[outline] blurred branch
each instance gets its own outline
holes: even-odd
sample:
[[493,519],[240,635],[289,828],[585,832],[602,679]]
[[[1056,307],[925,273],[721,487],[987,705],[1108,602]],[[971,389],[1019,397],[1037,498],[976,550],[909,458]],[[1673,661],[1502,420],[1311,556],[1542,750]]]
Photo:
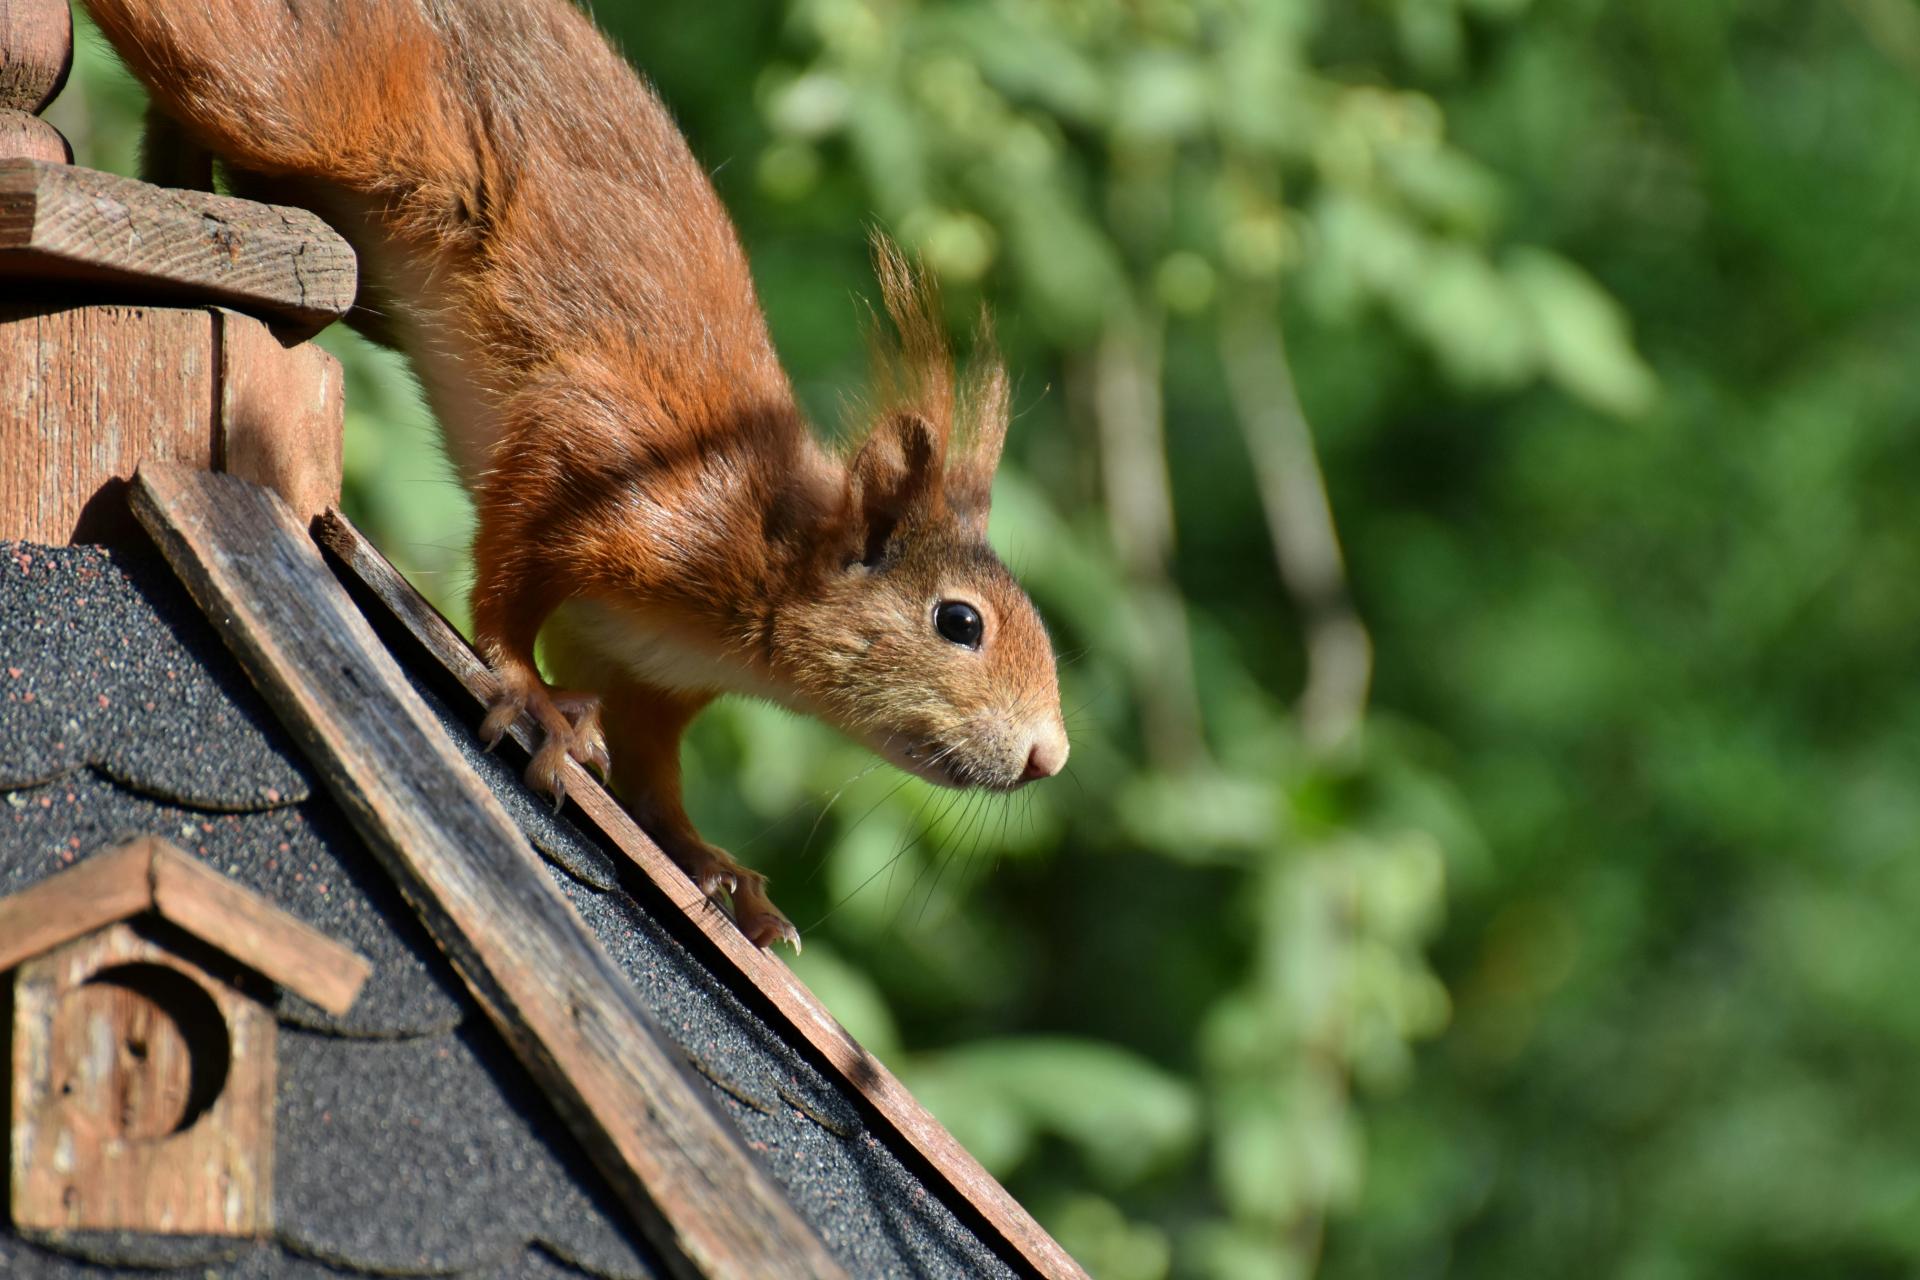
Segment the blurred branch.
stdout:
[[1281,331],[1270,300],[1256,297],[1229,303],[1223,314],[1221,348],[1230,397],[1247,443],[1279,571],[1301,617],[1306,647],[1306,674],[1298,709],[1304,739],[1316,751],[1328,752],[1354,740],[1364,715],[1372,668],[1372,643],[1350,597],[1342,551],[1310,428],[1300,403]]
[[1174,533],[1172,496],[1164,450],[1164,407],[1161,390],[1163,326],[1157,315],[1116,318],[1104,328],[1093,355],[1088,399],[1099,435],[1102,477],[1111,537],[1132,586],[1132,595],[1144,634],[1142,643],[1134,647],[1134,677],[1141,703],[1147,752],[1158,766],[1175,771],[1193,765],[1204,751],[1184,605],[1169,575]]

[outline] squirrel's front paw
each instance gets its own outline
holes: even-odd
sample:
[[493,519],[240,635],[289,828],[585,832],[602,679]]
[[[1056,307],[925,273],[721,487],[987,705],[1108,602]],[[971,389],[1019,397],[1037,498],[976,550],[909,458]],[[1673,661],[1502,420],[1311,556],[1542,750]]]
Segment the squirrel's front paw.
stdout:
[[691,878],[705,896],[716,902],[730,898],[733,918],[743,934],[758,947],[767,949],[784,940],[797,954],[802,950],[799,932],[765,893],[766,877],[740,864],[727,853],[702,841],[694,841],[663,843],[665,849]]
[[733,914],[737,925],[749,940],[762,949],[770,949],[778,942],[787,942],[797,956],[801,951],[801,940],[797,929],[771,901],[765,891],[766,878],[758,873],[747,872],[742,878],[732,895]]
[[601,723],[599,698],[589,693],[551,690],[539,683],[520,688],[504,683],[491,702],[479,733],[491,752],[523,711],[530,713],[544,735],[526,770],[526,782],[538,792],[553,797],[556,812],[564,802],[566,791],[564,764],[568,757],[597,772],[604,782],[610,770],[610,759]]

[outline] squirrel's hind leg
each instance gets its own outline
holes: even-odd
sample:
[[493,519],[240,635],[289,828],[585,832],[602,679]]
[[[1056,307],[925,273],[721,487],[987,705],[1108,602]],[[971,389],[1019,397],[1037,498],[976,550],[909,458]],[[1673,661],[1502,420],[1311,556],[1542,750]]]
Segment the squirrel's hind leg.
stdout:
[[680,745],[687,726],[710,697],[661,690],[614,672],[592,681],[601,686],[611,750],[615,792],[649,836],[684,870],[703,895],[717,903],[730,901],[732,916],[744,935],[761,949],[786,941],[797,953],[801,946],[798,930],[767,896],[767,877],[744,866],[725,851],[702,839],[685,810],[682,802]]

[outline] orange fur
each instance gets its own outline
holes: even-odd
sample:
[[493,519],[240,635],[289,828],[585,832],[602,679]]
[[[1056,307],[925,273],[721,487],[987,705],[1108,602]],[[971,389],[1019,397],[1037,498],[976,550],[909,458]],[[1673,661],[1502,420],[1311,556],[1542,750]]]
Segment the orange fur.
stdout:
[[[737,914],[757,942],[794,936],[753,875],[698,838],[680,803],[677,747],[687,721],[718,692],[756,693],[822,717],[906,767],[945,784],[1008,788],[1060,766],[1066,754],[1050,645],[1032,606],[983,541],[988,495],[1007,421],[1007,379],[996,359],[956,377],[934,296],[895,248],[878,241],[875,259],[899,346],[880,361],[872,431],[849,457],[835,456],[810,433],[773,349],[740,244],[712,186],[655,95],[570,3],[548,0],[86,0],[98,23],[165,112],[249,187],[317,209],[357,246],[364,276],[355,324],[408,352],[477,506],[475,637],[501,684],[486,733],[527,709],[548,735],[529,777],[557,793],[562,757],[604,758],[587,698],[556,695],[534,667],[534,644],[545,628],[557,672],[575,689],[604,698],[615,783],[643,823],[710,891],[731,890]],[[933,619],[942,600],[972,604],[987,628],[976,648],[942,638]]]

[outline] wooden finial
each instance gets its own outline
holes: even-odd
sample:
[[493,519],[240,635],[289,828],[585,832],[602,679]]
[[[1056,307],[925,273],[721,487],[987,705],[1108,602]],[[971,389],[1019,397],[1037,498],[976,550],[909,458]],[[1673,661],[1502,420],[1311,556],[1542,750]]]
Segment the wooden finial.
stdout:
[[71,147],[58,130],[37,116],[63,86],[72,61],[72,19],[67,0],[0,0],[0,159],[20,157],[58,163],[72,163]]

